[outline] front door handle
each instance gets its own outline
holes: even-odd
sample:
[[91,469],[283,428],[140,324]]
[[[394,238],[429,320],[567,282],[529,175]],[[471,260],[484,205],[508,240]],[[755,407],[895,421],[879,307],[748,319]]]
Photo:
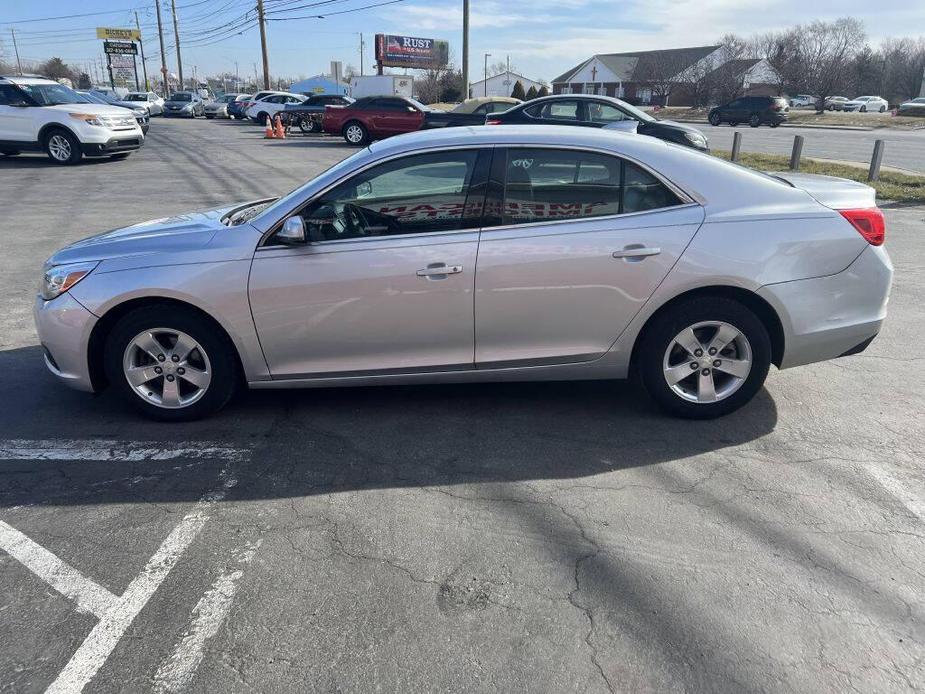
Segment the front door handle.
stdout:
[[463,269],[462,265],[447,265],[443,263],[435,263],[429,265],[423,269],[419,269],[416,273],[417,276],[432,279],[443,279],[452,274],[462,273]]
[[625,259],[631,262],[637,262],[647,257],[657,255],[661,252],[660,248],[654,247],[645,247],[639,244],[625,246],[622,250],[613,252],[612,257],[620,259]]

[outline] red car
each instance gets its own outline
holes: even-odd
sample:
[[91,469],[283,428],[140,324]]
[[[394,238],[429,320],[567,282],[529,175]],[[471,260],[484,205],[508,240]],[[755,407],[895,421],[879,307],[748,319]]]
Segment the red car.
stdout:
[[428,108],[414,99],[397,96],[374,96],[362,98],[346,106],[326,106],[322,123],[323,130],[328,133],[342,135],[350,145],[363,145],[371,140],[414,131],[421,129]]

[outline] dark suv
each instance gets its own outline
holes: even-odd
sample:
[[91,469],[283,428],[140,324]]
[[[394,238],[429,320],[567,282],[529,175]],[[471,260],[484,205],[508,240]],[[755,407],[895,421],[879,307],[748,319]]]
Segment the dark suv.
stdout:
[[711,110],[708,118],[711,125],[717,126],[724,122],[728,123],[733,126],[746,122],[752,127],[758,127],[762,124],[768,124],[772,127],[776,127],[787,120],[789,108],[787,101],[783,97],[763,96],[750,96],[738,98],[725,105],[716,107]]

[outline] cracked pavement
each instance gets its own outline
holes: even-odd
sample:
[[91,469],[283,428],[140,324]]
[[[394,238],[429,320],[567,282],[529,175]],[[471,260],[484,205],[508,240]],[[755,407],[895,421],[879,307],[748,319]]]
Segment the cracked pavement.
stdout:
[[[925,688],[925,469],[925,394],[912,366],[925,335],[925,207],[887,209],[888,246],[897,271],[885,330],[865,353],[833,362],[770,374],[766,388],[743,410],[716,422],[665,419],[631,385],[619,383],[541,383],[254,392],[240,396],[220,415],[198,423],[171,425],[142,421],[109,393],[96,397],[67,390],[46,375],[29,314],[41,263],[55,248],[92,233],[145,219],[284,191],[352,152],[337,140],[314,138],[265,143],[258,127],[226,122],[154,121],[147,146],[126,160],[55,169],[37,157],[0,161],[0,205],[4,210],[0,336],[0,439],[152,442],[166,451],[206,441],[247,453],[231,461],[184,454],[168,460],[0,460],[0,518],[118,596],[183,516],[228,472],[236,478],[204,529],[135,619],[85,692],[150,692],[159,666],[168,658],[216,576],[233,567],[240,547],[261,545],[240,576],[228,616],[210,639],[187,692],[509,691],[514,692],[897,692]],[[0,691],[41,692],[54,680],[96,622],[0,550]]]

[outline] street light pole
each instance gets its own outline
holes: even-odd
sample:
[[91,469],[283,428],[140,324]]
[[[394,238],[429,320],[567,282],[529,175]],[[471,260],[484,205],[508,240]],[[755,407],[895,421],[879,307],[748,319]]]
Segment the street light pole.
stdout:
[[487,71],[487,67],[488,59],[492,55],[489,53],[484,53],[484,78],[483,83],[484,93],[483,95],[487,97],[487,77],[488,79]]
[[464,95],[464,99],[470,98],[469,75],[469,0],[463,0],[463,38],[462,61],[462,76]]

